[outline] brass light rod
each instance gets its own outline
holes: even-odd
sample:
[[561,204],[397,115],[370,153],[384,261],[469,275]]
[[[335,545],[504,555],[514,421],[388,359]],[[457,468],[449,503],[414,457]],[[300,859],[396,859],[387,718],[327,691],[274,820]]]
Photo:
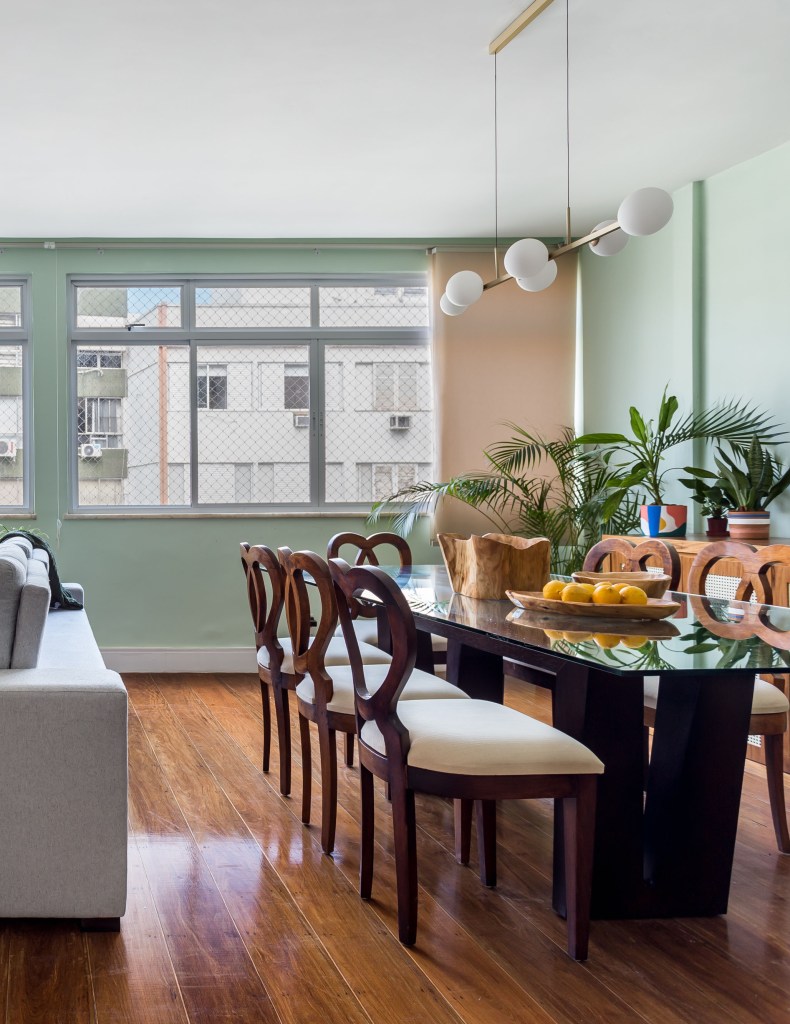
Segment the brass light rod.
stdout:
[[[619,222],[615,221],[613,223],[590,233],[572,242],[563,245],[549,252],[549,259],[554,259],[580,248],[585,244],[597,242],[600,238],[620,228]],[[512,275],[504,275],[482,285],[484,290],[491,289],[512,279]]]
[[494,55],[503,49],[551,4],[554,0],[535,0],[524,11],[489,44],[489,54]]

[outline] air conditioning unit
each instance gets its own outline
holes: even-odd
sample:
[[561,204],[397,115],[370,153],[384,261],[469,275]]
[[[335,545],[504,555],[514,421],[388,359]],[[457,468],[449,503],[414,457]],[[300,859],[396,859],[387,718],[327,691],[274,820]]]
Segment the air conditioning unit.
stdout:
[[391,415],[389,418],[389,430],[408,430],[411,426],[411,416],[407,415]]
[[0,458],[13,459],[16,457],[17,451],[17,442],[12,439],[0,439]]
[[309,413],[294,413],[293,418],[293,426],[299,428],[309,428],[310,424],[310,417]]
[[95,443],[87,443],[79,445],[79,457],[83,459],[96,459],[102,457],[102,450],[101,446]]

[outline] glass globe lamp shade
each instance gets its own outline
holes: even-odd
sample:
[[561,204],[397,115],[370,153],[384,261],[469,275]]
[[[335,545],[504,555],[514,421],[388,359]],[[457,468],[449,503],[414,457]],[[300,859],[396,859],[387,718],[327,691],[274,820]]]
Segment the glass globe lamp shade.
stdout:
[[529,238],[519,240],[509,247],[505,254],[504,261],[504,266],[507,273],[516,279],[533,277],[540,273],[546,266],[548,259],[548,250],[544,243],[537,239]]
[[525,278],[517,278],[516,280],[519,287],[526,291],[533,292],[541,291],[549,287],[557,277],[558,269],[556,260],[549,260],[547,264],[538,274]]
[[[589,243],[589,249],[598,256],[611,256],[617,254],[627,245],[628,239],[628,235],[623,231],[619,229],[601,237],[594,243]],[[593,228],[593,232],[605,227],[612,225],[616,222],[611,219],[600,223]]]
[[663,190],[655,187],[648,187],[637,190],[625,198],[619,208],[617,218],[621,228],[627,235],[642,236],[653,234],[662,228],[671,218],[673,210],[673,201],[670,195]]
[[450,301],[446,293],[442,295],[439,303],[441,311],[448,316],[458,316],[465,312],[467,307],[455,304]]
[[466,307],[477,301],[483,293],[483,280],[476,272],[465,270],[454,274],[447,282],[445,294],[450,303],[458,307]]

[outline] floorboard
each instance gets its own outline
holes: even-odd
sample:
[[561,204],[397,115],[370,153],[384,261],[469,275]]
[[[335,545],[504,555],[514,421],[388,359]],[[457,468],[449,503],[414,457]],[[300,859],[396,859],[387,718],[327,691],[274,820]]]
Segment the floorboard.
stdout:
[[[377,785],[374,899],[364,904],[357,896],[359,809],[357,768],[340,767],[337,851],[329,858],[319,850],[320,772],[314,743],[313,825],[307,829],[299,821],[302,763],[295,747],[291,799],[279,795],[275,735],[270,774],[261,772],[261,708],[258,681],[254,675],[125,675],[130,695],[130,793],[129,902],[120,933],[81,933],[75,921],[0,921],[0,1024],[396,1024],[688,1024],[785,1024],[790,1017],[790,860],[775,849],[763,769],[752,763],[746,767],[729,911],[725,918],[593,923],[588,963],[579,966],[564,955],[564,924],[551,910],[552,801],[517,801],[501,806],[499,820],[499,884],[494,891],[480,886],[475,862],[463,869],[453,857],[452,808],[448,801],[417,799],[420,915],[418,945],[408,950],[397,941],[390,807]],[[539,718],[550,719],[549,692],[509,679],[505,701]]]

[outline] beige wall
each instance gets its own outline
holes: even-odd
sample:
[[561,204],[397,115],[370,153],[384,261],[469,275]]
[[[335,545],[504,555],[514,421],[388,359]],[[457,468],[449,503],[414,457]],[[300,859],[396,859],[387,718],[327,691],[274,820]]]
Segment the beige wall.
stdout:
[[[437,479],[485,468],[484,447],[510,436],[505,420],[546,436],[556,436],[562,426],[573,425],[576,303],[576,256],[569,256],[558,261],[558,277],[552,286],[542,293],[526,293],[513,280],[484,293],[480,300],[459,317],[446,317],[437,306],[449,276],[464,268],[478,271],[486,282],[493,278],[493,254],[440,252],[433,255],[434,333],[434,357],[437,411]],[[492,527],[473,511],[449,500],[436,516],[436,531],[481,532]]]

